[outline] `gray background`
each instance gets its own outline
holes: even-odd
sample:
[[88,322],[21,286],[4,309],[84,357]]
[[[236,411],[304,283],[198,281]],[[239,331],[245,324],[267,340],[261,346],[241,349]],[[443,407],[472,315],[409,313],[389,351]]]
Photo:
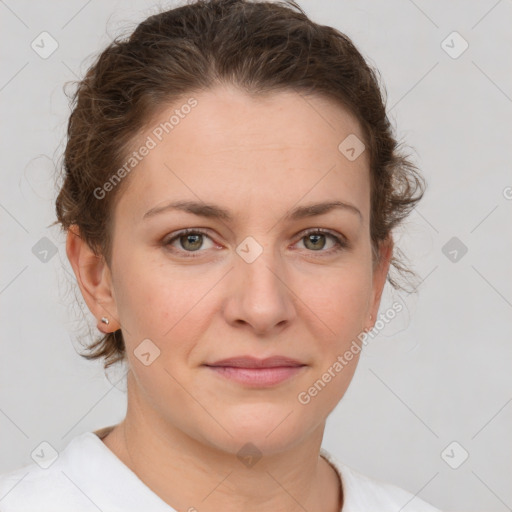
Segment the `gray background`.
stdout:
[[[396,483],[446,511],[512,511],[512,439],[510,434],[512,419],[512,331],[511,242],[512,178],[510,171],[510,116],[512,109],[512,75],[510,67],[512,1],[494,1],[303,1],[299,3],[316,22],[333,25],[351,37],[365,56],[380,70],[388,93],[388,106],[399,137],[413,148],[413,157],[429,182],[428,193],[397,237],[423,281],[416,294],[396,293],[387,287],[381,312],[398,299],[407,307],[366,347],[351,387],[328,421],[324,446],[345,463],[373,477]],[[64,237],[56,227],[47,227],[54,221],[55,167],[62,150],[68,111],[62,85],[81,76],[94,55],[122,30],[129,30],[159,7],[153,1],[62,1],[40,2],[0,0],[1,187],[0,192],[1,249],[0,292],[1,346],[0,397],[0,472],[31,462],[30,454],[44,439],[60,451],[75,435],[121,421],[125,410],[125,391],[122,371],[112,371],[106,379],[100,364],[81,359],[75,351],[80,348],[76,336],[92,318],[75,303],[75,289],[65,253]],[[59,43],[56,51],[44,60],[30,46],[45,30]],[[470,46],[454,59],[442,47],[459,54],[463,42],[449,35],[456,30]],[[467,451],[469,458],[455,470],[460,462]]]

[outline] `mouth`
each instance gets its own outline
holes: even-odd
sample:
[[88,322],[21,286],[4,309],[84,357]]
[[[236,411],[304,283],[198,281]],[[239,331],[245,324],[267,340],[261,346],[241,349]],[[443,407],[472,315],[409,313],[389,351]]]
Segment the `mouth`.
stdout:
[[242,356],[222,360],[203,365],[223,378],[234,381],[249,387],[257,387],[261,388],[274,386],[288,380],[302,371],[308,366],[296,360],[282,356],[276,356],[263,359],[259,359],[249,356]]

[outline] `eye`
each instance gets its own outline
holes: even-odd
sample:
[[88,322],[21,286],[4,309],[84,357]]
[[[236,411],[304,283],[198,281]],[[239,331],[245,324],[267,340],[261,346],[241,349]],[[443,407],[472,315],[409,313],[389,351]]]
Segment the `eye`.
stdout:
[[[184,229],[174,234],[169,238],[163,240],[163,245],[171,251],[187,257],[200,257],[201,249],[205,250],[213,248],[215,245],[208,233],[200,229]],[[312,252],[324,254],[331,254],[350,247],[344,236],[338,236],[327,230],[316,228],[304,232],[299,242],[303,243],[305,248]],[[205,247],[205,240],[209,241]]]
[[[348,244],[344,238],[336,235],[326,230],[315,228],[317,229],[308,230],[298,242],[303,242],[304,246],[311,251],[315,252],[328,253],[336,252],[348,247]],[[324,251],[325,246],[329,246],[328,240],[332,240],[330,246]]]
[[[171,248],[172,251],[182,252],[186,253],[201,252],[200,249],[210,249],[214,246],[213,242],[206,232],[198,229],[185,229],[175,234],[170,238],[164,240],[163,242],[164,246]],[[209,240],[210,244],[205,247],[205,238]],[[195,257],[195,255],[191,255],[187,257]]]

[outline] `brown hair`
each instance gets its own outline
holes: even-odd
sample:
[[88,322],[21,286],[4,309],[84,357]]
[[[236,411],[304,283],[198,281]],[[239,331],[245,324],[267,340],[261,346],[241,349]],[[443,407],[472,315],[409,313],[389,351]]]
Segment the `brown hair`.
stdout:
[[[57,221],[65,231],[75,224],[87,244],[110,265],[111,251],[111,221],[115,198],[119,196],[124,182],[114,188],[101,200],[93,192],[103,186],[124,162],[134,139],[163,105],[167,105],[189,94],[211,88],[218,84],[233,84],[253,95],[283,90],[322,96],[338,102],[356,116],[362,128],[370,161],[371,191],[370,234],[374,250],[409,213],[423,196],[425,183],[415,167],[401,151],[387,116],[377,77],[378,72],[370,67],[348,37],[334,28],[313,23],[294,1],[270,2],[254,2],[246,0],[199,0],[149,17],[127,38],[118,37],[99,56],[78,86],[72,98],[72,112],[69,119],[64,157],[64,181],[56,202]],[[120,330],[97,339],[83,356],[90,359],[104,358],[105,368],[124,358],[124,341]],[[413,274],[398,257],[395,249],[391,264],[400,273]],[[395,288],[403,287],[389,274],[388,279]]]

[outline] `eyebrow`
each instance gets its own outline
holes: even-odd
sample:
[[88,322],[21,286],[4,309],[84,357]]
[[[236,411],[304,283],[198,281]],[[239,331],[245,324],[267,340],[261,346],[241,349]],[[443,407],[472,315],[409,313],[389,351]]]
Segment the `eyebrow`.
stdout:
[[[215,205],[202,202],[190,201],[177,201],[152,208],[143,215],[143,221],[164,212],[176,210],[182,211],[206,218],[219,219],[228,222],[232,222],[235,218],[229,211]],[[286,214],[284,220],[298,220],[324,214],[336,209],[339,209],[353,213],[357,215],[362,222],[362,214],[358,208],[351,204],[339,201],[330,201],[297,207]]]

